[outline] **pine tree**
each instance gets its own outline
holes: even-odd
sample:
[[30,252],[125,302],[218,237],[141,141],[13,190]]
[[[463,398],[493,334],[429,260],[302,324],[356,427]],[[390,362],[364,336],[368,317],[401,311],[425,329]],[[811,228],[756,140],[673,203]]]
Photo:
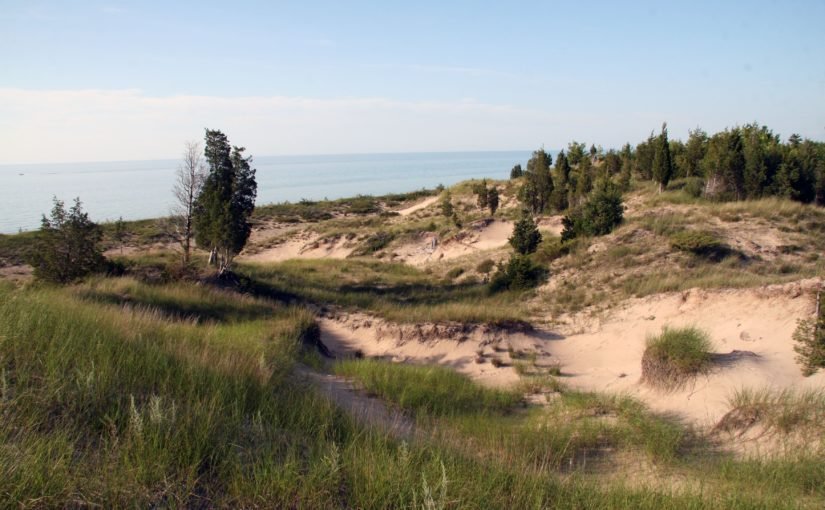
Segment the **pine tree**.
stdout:
[[213,251],[209,261],[214,261],[220,273],[228,269],[233,257],[242,250],[251,233],[251,226],[248,219],[254,209],[257,187],[255,179],[255,170],[250,167],[251,158],[242,155],[245,149],[241,147],[230,148],[227,137],[220,131],[207,129],[205,140],[205,156],[209,171],[196,201],[193,219],[196,240],[201,247],[208,247]]
[[568,191],[571,168],[567,158],[562,149],[557,157],[555,166],[554,189],[551,198],[551,207],[557,211],[562,211],[568,208]]
[[527,171],[525,172],[526,180],[519,193],[519,197],[522,202],[532,213],[537,214],[544,212],[548,205],[555,186],[549,169],[552,162],[552,157],[543,150],[545,149],[540,149],[534,152],[527,165]]
[[69,211],[65,210],[64,203],[55,197],[51,217],[43,216],[35,245],[29,255],[29,263],[34,267],[34,276],[39,279],[56,283],[68,283],[94,272],[103,269],[105,262],[100,245],[102,238],[102,229],[88,218],[88,214],[84,212],[79,198],[75,198],[75,203]]
[[653,159],[652,172],[653,178],[659,185],[659,192],[662,192],[669,182],[673,175],[673,165],[671,156],[666,123],[662,124],[662,131],[656,142],[656,146]]
[[487,197],[487,205],[489,208],[491,216],[494,216],[497,209],[499,205],[499,193],[496,187],[494,186],[489,189]]
[[510,179],[515,179],[519,178],[523,176],[523,170],[520,164],[516,164],[511,170],[510,175]]
[[442,215],[447,218],[452,218],[454,214],[454,208],[451,199],[451,195],[449,191],[445,191],[442,197],[440,205],[441,207]]
[[488,190],[485,179],[479,184],[474,187],[474,192],[477,197],[477,205],[482,211],[488,207]]
[[529,213],[525,212],[520,220],[515,225],[512,235],[508,240],[518,254],[522,255],[526,255],[534,252],[538,246],[542,238],[535,223]]

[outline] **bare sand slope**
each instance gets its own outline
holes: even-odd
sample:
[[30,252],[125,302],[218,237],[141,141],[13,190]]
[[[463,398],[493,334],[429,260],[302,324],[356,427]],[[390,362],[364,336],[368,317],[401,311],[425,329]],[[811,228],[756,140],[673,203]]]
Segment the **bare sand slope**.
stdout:
[[[509,334],[499,331],[484,330],[479,327],[462,331],[460,326],[410,325],[393,325],[378,319],[361,314],[352,314],[341,317],[320,319],[323,343],[338,357],[346,357],[358,354],[368,357],[381,357],[395,362],[433,364],[448,366],[486,385],[502,387],[518,383],[519,377],[510,363],[507,351],[510,345],[535,345],[535,339],[523,333]],[[504,363],[497,367],[491,362],[493,358],[500,358]]]
[[[441,364],[452,368],[486,385],[505,386],[516,384],[520,379],[513,366],[515,353],[534,353],[538,366],[560,366],[564,384],[582,390],[629,394],[647,403],[652,409],[703,427],[713,427],[729,409],[728,399],[735,390],[743,388],[825,388],[825,373],[803,378],[796,362],[792,335],[798,319],[811,316],[814,304],[810,290],[825,283],[823,279],[811,279],[796,283],[741,290],[700,290],[663,294],[625,301],[604,319],[593,319],[581,313],[555,331],[511,331],[449,325],[397,325],[361,314],[321,318],[322,340],[337,355],[352,355],[357,352],[368,357],[383,357],[396,362]],[[679,390],[668,392],[653,389],[641,383],[641,360],[647,336],[659,333],[664,325],[675,327],[693,325],[709,333],[714,349],[714,369]],[[494,366],[493,359],[501,361],[500,366]]]
[[396,255],[395,259],[412,265],[419,266],[442,260],[450,260],[488,250],[498,249],[506,245],[513,229],[513,223],[506,220],[494,220],[490,221],[481,221],[469,226],[457,236],[442,242],[438,241],[433,243],[434,234],[424,235],[412,242],[397,248],[392,252]]
[[438,201],[439,196],[432,196],[434,197],[429,197],[420,202],[406,208],[398,210],[399,215],[404,216],[408,216],[420,210],[422,210],[434,204]]
[[239,257],[240,260],[255,262],[278,262],[290,259],[300,258],[309,259],[327,258],[342,259],[347,257],[352,253],[354,248],[346,239],[342,238],[331,240],[322,240],[317,236],[298,235],[271,248],[264,249],[256,253]]
[[[752,289],[707,291],[695,289],[681,293],[671,293],[630,300],[603,321],[574,322],[567,327],[572,332],[549,346],[549,351],[560,360],[567,384],[580,389],[629,393],[648,403],[654,410],[673,414],[702,425],[713,425],[728,411],[727,400],[735,390],[743,388],[825,388],[825,374],[804,378],[795,359],[792,337],[798,319],[812,315],[814,305],[810,292],[803,292],[821,284],[821,280],[812,279],[797,283]],[[657,334],[666,326],[696,326],[709,334],[717,355],[714,368],[710,374],[701,376],[681,390],[668,393],[658,391],[641,384],[641,360],[647,336]]]

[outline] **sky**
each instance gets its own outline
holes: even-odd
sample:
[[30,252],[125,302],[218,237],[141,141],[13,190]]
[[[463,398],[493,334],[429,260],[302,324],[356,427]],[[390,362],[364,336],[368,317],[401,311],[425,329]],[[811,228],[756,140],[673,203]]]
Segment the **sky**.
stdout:
[[561,2],[431,1],[155,2],[0,0],[0,163],[107,161],[178,158],[186,141],[201,139],[205,127],[220,129],[254,155],[501,150],[561,148],[573,139],[610,148],[640,141],[667,121],[671,138],[686,138],[690,129],[700,127],[711,133],[738,124],[759,122],[785,137],[794,133],[820,141],[825,137],[825,1]]

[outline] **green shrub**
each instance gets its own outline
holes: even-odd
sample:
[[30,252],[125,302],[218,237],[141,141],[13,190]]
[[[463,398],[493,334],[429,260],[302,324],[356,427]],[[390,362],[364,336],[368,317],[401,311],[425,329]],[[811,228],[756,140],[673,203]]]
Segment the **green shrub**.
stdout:
[[710,353],[711,345],[708,335],[704,332],[695,327],[675,328],[664,327],[660,335],[648,338],[646,347],[642,360],[642,380],[649,384],[670,389],[678,387],[692,376],[704,372],[709,368],[712,358]]
[[463,268],[459,267],[456,267],[449,270],[446,275],[449,279],[453,279],[457,278],[463,274],[465,272]]
[[523,255],[513,254],[506,264],[500,264],[490,283],[490,288],[491,292],[497,292],[505,290],[525,290],[537,286],[545,276],[545,271],[540,267],[534,264],[529,257]]
[[495,266],[495,262],[491,259],[485,259],[476,266],[476,272],[483,274],[487,274],[491,272]]
[[522,255],[526,255],[534,252],[541,241],[542,237],[535,223],[529,214],[523,214],[522,218],[515,224],[512,235],[508,240],[518,254]]
[[692,253],[696,255],[710,255],[718,252],[724,249],[724,244],[712,233],[707,231],[693,230],[685,230],[673,234],[669,237],[671,247],[678,250]]
[[705,185],[704,179],[697,177],[692,177],[684,180],[686,181],[683,190],[686,194],[694,198],[698,198],[702,195]]
[[380,231],[371,235],[364,241],[362,245],[355,253],[357,255],[368,255],[376,252],[386,247],[395,237],[393,233],[384,231]]
[[535,261],[541,264],[546,264],[571,253],[572,244],[569,242],[562,242],[561,238],[555,236],[554,238],[544,239],[538,247],[534,255]]
[[69,283],[94,272],[105,270],[105,262],[100,245],[103,236],[101,228],[89,219],[88,214],[83,211],[79,197],[67,212],[62,201],[55,198],[50,219],[43,215],[42,224],[34,247],[29,253],[29,263],[33,266],[35,278],[55,283]]
[[570,214],[564,217],[562,221],[564,228],[562,234],[562,241],[566,241],[579,236],[595,236],[608,234],[623,221],[623,203],[620,189],[608,179],[601,179],[586,202],[573,210]]

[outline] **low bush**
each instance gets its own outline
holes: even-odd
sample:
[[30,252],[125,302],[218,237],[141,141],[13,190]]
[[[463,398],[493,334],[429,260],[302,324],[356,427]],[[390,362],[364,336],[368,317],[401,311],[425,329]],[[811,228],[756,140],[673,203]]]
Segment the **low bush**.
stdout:
[[670,235],[669,239],[671,247],[677,250],[691,253],[697,256],[706,258],[717,262],[734,253],[729,247],[716,237],[712,232],[699,230],[683,230]]
[[580,236],[596,236],[608,234],[622,222],[624,210],[620,188],[608,180],[601,180],[597,184],[587,201],[562,219],[564,227],[562,234],[562,242]]
[[499,266],[490,283],[490,289],[492,293],[508,290],[524,290],[535,287],[540,283],[545,276],[545,272],[542,268],[538,266],[527,256],[514,254],[507,263]]
[[446,275],[449,279],[453,279],[457,278],[463,274],[465,272],[463,268],[459,267],[456,267],[449,270]]
[[707,334],[695,327],[675,328],[665,327],[660,335],[648,339],[646,348],[642,360],[642,380],[650,385],[670,389],[676,389],[691,377],[704,372],[709,368],[711,361],[711,344]]
[[495,266],[495,262],[491,259],[485,259],[476,266],[476,272],[483,274],[488,274],[493,270]]
[[380,231],[367,237],[360,248],[353,253],[356,255],[368,255],[376,252],[386,247],[395,237],[393,233],[384,231]]

